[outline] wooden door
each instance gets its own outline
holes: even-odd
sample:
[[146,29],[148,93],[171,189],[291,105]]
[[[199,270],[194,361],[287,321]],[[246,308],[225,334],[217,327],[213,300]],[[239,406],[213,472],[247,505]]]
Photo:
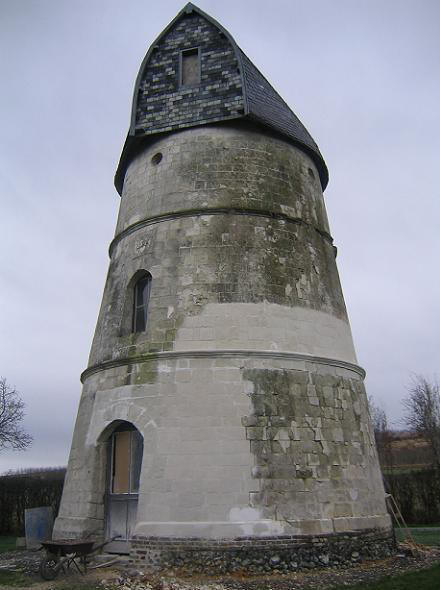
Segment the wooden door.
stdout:
[[117,534],[119,538],[106,546],[106,551],[118,553],[129,553],[129,542],[132,537],[136,523],[140,475],[143,451],[143,438],[138,430],[128,424],[118,428],[111,436],[111,455],[109,463],[110,470],[108,480],[109,486],[106,505],[106,517],[107,539],[114,538]]

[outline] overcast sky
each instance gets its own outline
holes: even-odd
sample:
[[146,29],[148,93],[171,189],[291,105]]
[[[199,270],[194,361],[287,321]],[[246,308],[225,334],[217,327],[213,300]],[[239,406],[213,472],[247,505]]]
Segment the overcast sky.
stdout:
[[[198,5],[222,24],[293,109],[315,138],[330,170],[330,182],[325,194],[332,232],[338,249],[338,264],[360,364],[367,370],[367,389],[396,421],[402,416],[401,405],[411,373],[422,373],[431,378],[439,371],[440,291],[439,173],[440,169],[440,2],[436,0],[220,0],[199,0]],[[87,361],[108,265],[107,249],[114,232],[119,200],[112,181],[128,126],[135,78],[148,46],[184,5],[184,1],[111,0],[0,0],[1,127],[0,140],[1,247],[0,252],[0,373],[21,392],[27,411],[25,426],[35,439],[30,451],[0,453],[0,473],[8,469],[66,464],[81,389],[79,376]]]

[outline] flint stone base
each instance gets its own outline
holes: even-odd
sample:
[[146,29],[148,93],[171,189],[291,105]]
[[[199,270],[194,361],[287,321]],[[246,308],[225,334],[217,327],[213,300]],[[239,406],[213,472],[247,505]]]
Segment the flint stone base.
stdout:
[[396,551],[395,541],[391,530],[381,530],[376,529],[361,532],[313,536],[241,537],[233,539],[218,539],[147,537],[135,536],[131,543],[130,561],[133,566],[139,568],[174,568],[182,572],[195,573],[222,573],[244,571],[256,573],[267,572],[283,572],[325,567],[346,566],[369,559],[378,559],[388,557]]

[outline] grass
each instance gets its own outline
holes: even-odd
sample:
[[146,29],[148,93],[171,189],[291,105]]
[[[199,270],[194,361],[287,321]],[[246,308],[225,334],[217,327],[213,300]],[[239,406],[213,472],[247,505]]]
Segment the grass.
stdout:
[[386,475],[391,475],[412,474],[416,474],[425,471],[427,466],[423,464],[418,465],[405,465],[389,468],[383,468],[383,473]]
[[29,577],[24,574],[20,572],[0,571],[0,588],[5,587],[3,586],[22,588],[27,588],[34,583]]
[[0,536],[0,553],[13,550],[16,548],[16,537],[8,536]]
[[337,590],[414,590],[415,587],[418,590],[434,590],[440,587],[440,564],[425,570],[403,574],[372,583],[364,583],[353,586],[348,586],[341,587]]
[[440,528],[440,523],[435,523],[431,524],[409,524],[408,526],[411,528]]
[[[421,545],[434,546],[440,546],[440,530],[436,530],[430,531],[429,530],[423,531],[414,530],[414,529],[410,527],[409,530],[415,542]],[[399,543],[405,540],[405,535],[403,530],[396,529],[396,538]]]

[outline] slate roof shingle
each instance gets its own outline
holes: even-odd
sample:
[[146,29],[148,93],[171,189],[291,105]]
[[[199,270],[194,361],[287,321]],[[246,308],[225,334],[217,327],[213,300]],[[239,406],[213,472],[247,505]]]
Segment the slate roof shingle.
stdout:
[[[328,171],[324,160],[317,145],[305,127],[294,113],[266,79],[239,47],[228,31],[208,15],[189,2],[159,36],[151,46],[142,64],[134,92],[133,111],[131,127],[125,143],[115,178],[115,186],[121,194],[126,168],[145,138],[136,127],[136,116],[139,87],[144,69],[148,66],[149,57],[160,39],[167,34],[179,19],[192,12],[196,13],[206,19],[217,28],[228,38],[233,48],[240,66],[244,107],[243,113],[233,118],[254,121],[275,132],[302,149],[311,157],[317,167],[323,191],[328,183]],[[205,124],[196,121],[185,126],[196,126]],[[152,136],[155,131],[148,130],[148,137]]]

